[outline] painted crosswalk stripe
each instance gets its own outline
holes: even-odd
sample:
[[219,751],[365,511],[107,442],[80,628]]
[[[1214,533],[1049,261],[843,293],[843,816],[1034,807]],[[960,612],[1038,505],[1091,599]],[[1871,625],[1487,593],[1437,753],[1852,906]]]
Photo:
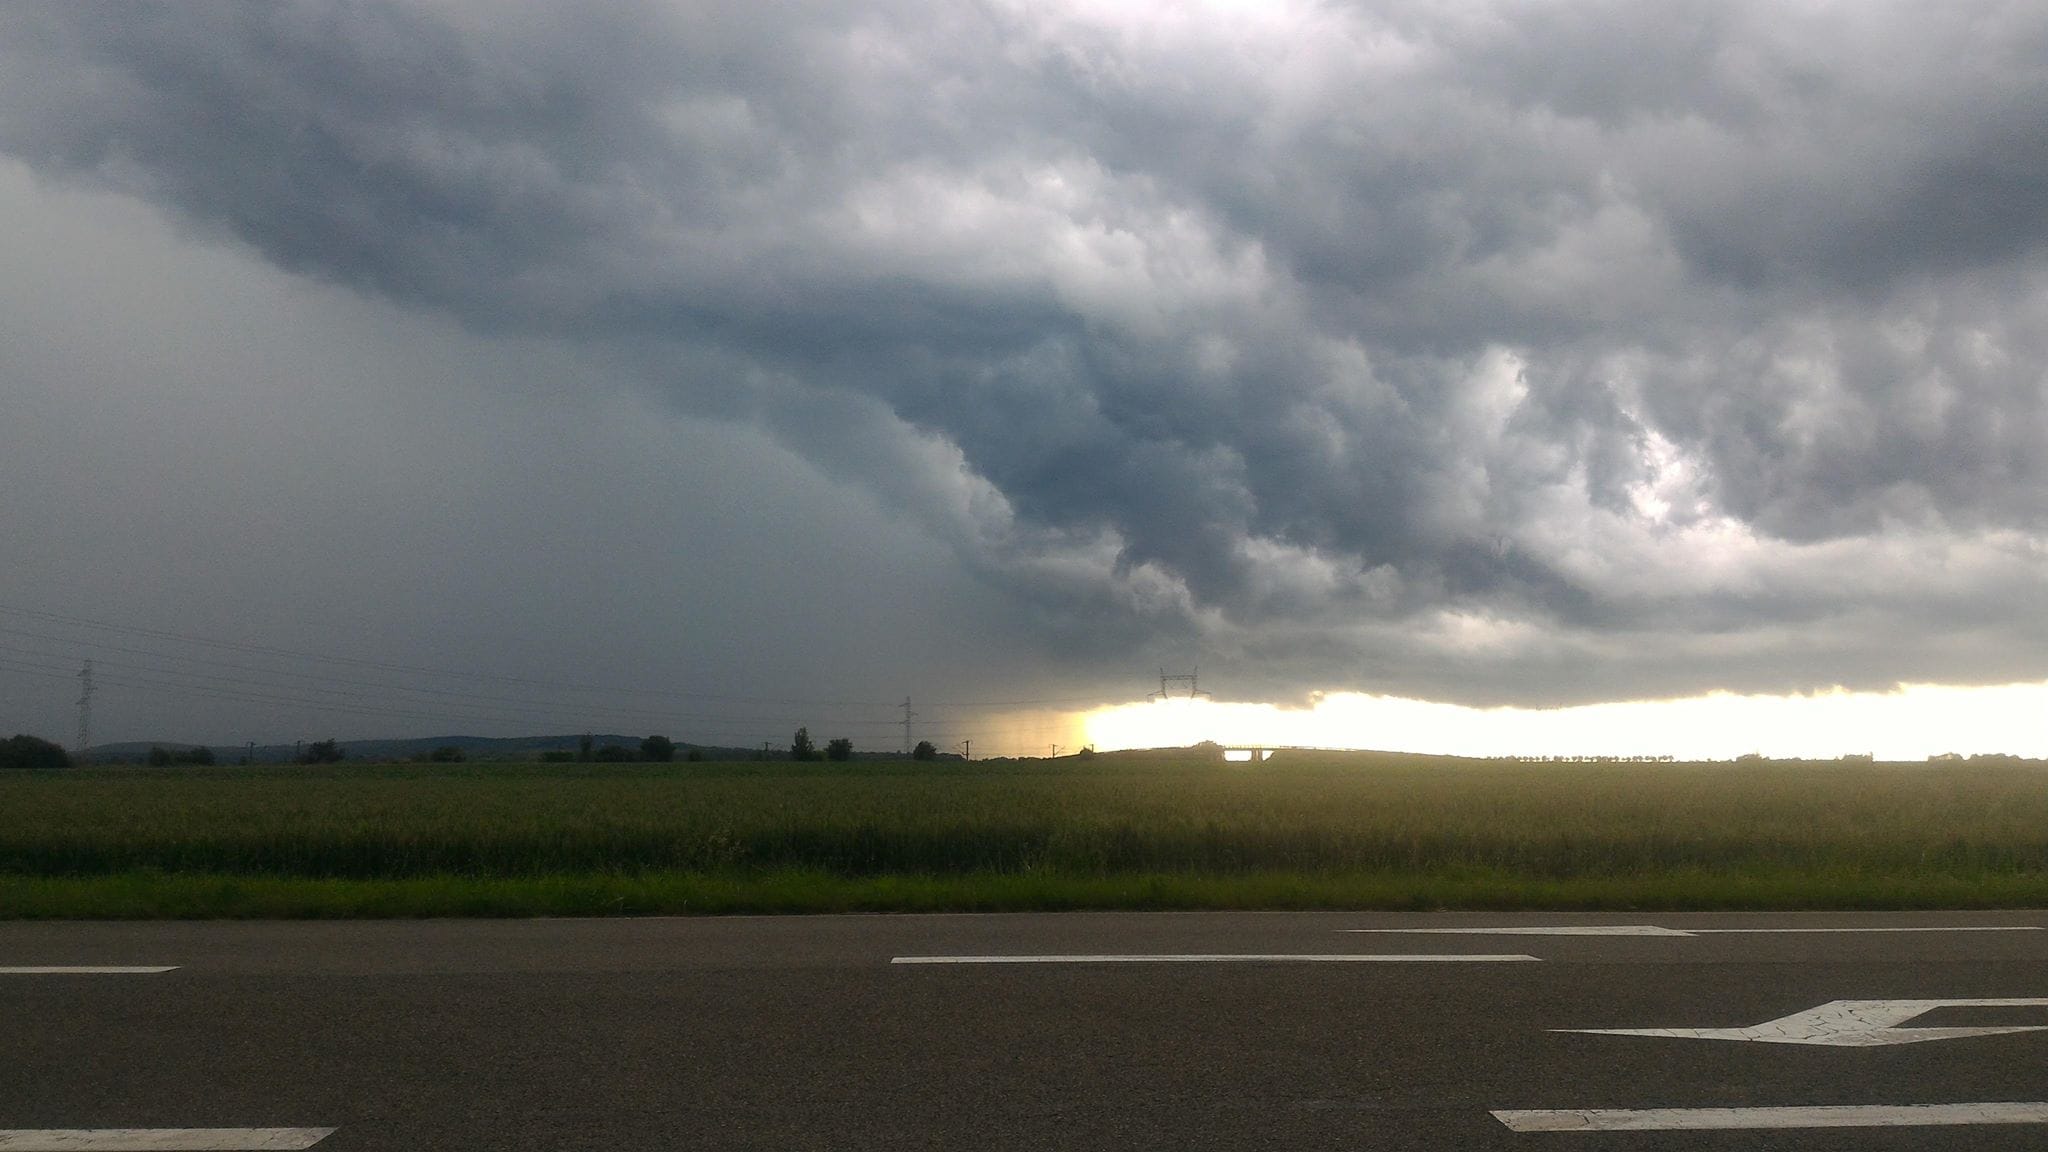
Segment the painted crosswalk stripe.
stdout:
[[2048,1101],[1894,1106],[1825,1106],[1714,1108],[1516,1110],[1496,1110],[1491,1113],[1509,1128],[1519,1132],[1773,1129],[2048,1124]]
[[332,1133],[334,1128],[173,1128],[165,1129],[28,1129],[0,1130],[0,1152],[278,1152],[310,1148]]
[[127,968],[109,963],[21,963],[10,968],[0,964],[0,976],[155,976],[164,972],[176,972],[178,965],[171,963],[160,968]]
[[961,964],[1083,964],[1106,963],[1289,963],[1397,963],[1408,962],[1441,963],[1532,962],[1540,958],[1530,955],[1464,954],[1073,954],[1069,955],[997,955],[901,956],[892,958],[891,963],[900,965]]

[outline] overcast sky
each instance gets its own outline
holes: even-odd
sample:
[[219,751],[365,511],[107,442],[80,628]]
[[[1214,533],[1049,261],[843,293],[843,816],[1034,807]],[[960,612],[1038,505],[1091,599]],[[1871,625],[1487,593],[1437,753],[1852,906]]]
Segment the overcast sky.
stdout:
[[[1002,701],[1051,710],[1143,695],[1164,665],[1228,699],[1298,703],[1317,690],[1532,707],[1704,694],[2048,679],[2048,6],[2025,2],[908,3],[443,4],[4,4],[0,19],[0,724],[70,740],[79,660],[101,666],[96,737],[218,740],[609,727],[696,739],[784,740],[792,717],[893,747],[890,704],[912,696],[932,736],[993,738]],[[1058,725],[1001,720],[1020,750]]]

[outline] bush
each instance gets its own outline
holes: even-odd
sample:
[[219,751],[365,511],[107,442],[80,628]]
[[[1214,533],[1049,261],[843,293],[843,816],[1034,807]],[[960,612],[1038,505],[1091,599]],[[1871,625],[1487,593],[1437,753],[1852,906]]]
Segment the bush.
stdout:
[[672,762],[675,754],[675,743],[664,735],[650,735],[643,739],[640,745],[641,758],[651,762]]
[[853,744],[850,738],[841,737],[831,739],[828,743],[826,750],[826,757],[833,761],[848,761],[852,758],[853,750]]
[[689,762],[695,763],[704,761],[704,751],[700,748],[692,747],[687,750],[685,758]]
[[73,761],[60,745],[29,735],[17,734],[5,741],[0,741],[0,769],[28,769],[69,767]]
[[606,763],[618,763],[634,761],[637,757],[633,751],[621,745],[615,744],[607,744],[597,749],[593,757],[595,761]]
[[297,758],[297,762],[304,764],[320,764],[337,763],[343,760],[346,754],[340,747],[337,740],[331,738],[305,745]]
[[188,765],[211,766],[217,762],[211,747],[195,746],[179,751],[173,751],[157,745],[152,745],[146,757],[146,763],[152,766]]
[[434,763],[464,763],[467,758],[465,750],[459,746],[438,746],[429,753],[428,760]]
[[540,756],[540,761],[544,763],[571,763],[576,762],[578,758],[577,753],[564,749],[543,751]]
[[912,753],[913,760],[920,761],[932,761],[937,759],[937,750],[934,744],[928,740],[921,740],[915,746]]

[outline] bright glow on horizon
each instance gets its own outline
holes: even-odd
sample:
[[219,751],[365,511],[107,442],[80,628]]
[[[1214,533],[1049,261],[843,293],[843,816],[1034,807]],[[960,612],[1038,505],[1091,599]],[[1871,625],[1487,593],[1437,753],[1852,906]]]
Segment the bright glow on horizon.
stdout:
[[1206,740],[1233,746],[1298,746],[1479,756],[1670,755],[1682,760],[1727,760],[1751,752],[1779,758],[1831,759],[1847,754],[1871,754],[1881,760],[1920,760],[1939,753],[1998,753],[2048,758],[2048,682],[1987,687],[1909,685],[1890,693],[1834,691],[1806,696],[1742,696],[1726,693],[1674,700],[1620,702],[1552,709],[1474,708],[1451,704],[1359,694],[1331,694],[1304,708],[1180,699],[1100,708],[1079,718],[1088,740],[1100,750],[1188,745]]

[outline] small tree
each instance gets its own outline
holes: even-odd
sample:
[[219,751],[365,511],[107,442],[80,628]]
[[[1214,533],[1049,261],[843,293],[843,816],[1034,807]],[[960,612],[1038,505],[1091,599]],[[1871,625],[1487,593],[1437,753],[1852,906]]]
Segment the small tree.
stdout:
[[297,761],[303,764],[322,764],[341,762],[345,757],[346,753],[339,745],[337,740],[331,738],[326,740],[306,744]]
[[704,754],[703,749],[696,747],[690,747],[686,753],[685,759],[689,762],[695,763],[704,761]]
[[817,751],[809,735],[807,727],[799,727],[794,734],[792,740],[790,758],[796,761],[809,761],[817,758]]
[[216,756],[211,747],[202,745],[190,748],[179,757],[182,762],[197,766],[212,766],[216,764]]
[[612,763],[631,762],[636,758],[632,750],[624,746],[614,743],[609,743],[595,750],[594,759],[598,762]]
[[937,756],[937,750],[934,744],[928,740],[921,740],[915,746],[912,753],[913,760],[920,761],[934,761]]
[[436,747],[429,754],[429,761],[435,763],[462,763],[466,761],[466,751],[458,746],[449,745]]
[[152,745],[146,757],[146,763],[153,767],[164,767],[173,763],[173,756],[168,750],[159,745]]
[[829,760],[836,761],[849,761],[853,754],[853,745],[850,738],[839,737],[829,740],[826,750],[826,755]]
[[641,759],[653,762],[670,762],[674,760],[675,752],[675,743],[664,735],[650,735],[643,739],[640,745]]
[[577,757],[578,761],[590,761],[593,757],[594,735],[588,734],[579,737]]
[[4,741],[0,741],[0,769],[29,769],[70,767],[72,759],[59,744],[24,734],[17,734]]

